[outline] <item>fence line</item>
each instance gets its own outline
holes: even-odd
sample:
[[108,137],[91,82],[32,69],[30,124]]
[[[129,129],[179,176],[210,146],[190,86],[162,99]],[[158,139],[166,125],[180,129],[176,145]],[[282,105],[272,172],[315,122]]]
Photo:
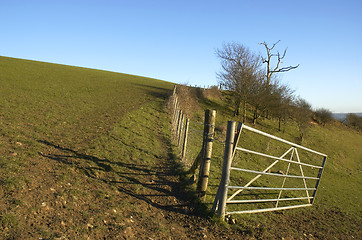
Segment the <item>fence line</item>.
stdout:
[[[194,183],[196,180],[196,170],[199,169],[197,185],[197,193],[201,200],[205,200],[209,176],[211,161],[213,144],[214,140],[224,145],[224,160],[222,168],[222,174],[220,182],[212,208],[213,212],[218,214],[223,218],[228,214],[251,213],[263,212],[288,209],[311,206],[315,200],[316,195],[326,161],[327,155],[258,130],[240,123],[229,121],[227,125],[226,139],[217,138],[215,135],[215,126],[216,110],[206,110],[203,123],[189,119],[179,105],[183,101],[182,97],[177,95],[177,88],[175,85],[169,104],[171,111],[171,130],[172,140],[184,165],[189,167],[188,173],[193,175]],[[240,147],[238,145],[241,133],[244,129],[291,146],[289,149],[280,156],[274,156],[264,153]],[[230,166],[237,150],[250,154],[256,155],[260,157],[274,160],[275,161],[262,171]],[[271,191],[279,191],[277,198],[257,199],[233,199],[244,191],[251,191],[255,190],[264,192]],[[235,186],[229,185],[231,170],[244,172],[257,175],[244,186]],[[245,204],[266,203],[270,202],[275,203],[274,208],[267,208],[237,211],[227,211],[226,204]],[[253,186],[252,184],[262,176],[274,177],[283,179],[282,185],[278,187]],[[322,165],[315,165],[307,163],[301,161],[298,153],[298,149],[323,157]],[[286,173],[271,173],[270,171],[278,162],[288,164]],[[303,187],[285,187],[286,179],[301,179],[303,182]],[[288,191],[297,192],[304,191],[305,196],[282,197],[282,191]],[[318,169],[317,177],[304,175],[303,167],[307,167],[313,169]],[[297,202],[303,200],[308,201],[308,204],[298,204],[287,206],[279,206],[279,202]],[[188,149],[195,148],[195,144],[203,142],[199,150],[194,151],[196,156],[187,156]],[[289,171],[292,164],[298,166],[301,175],[290,174]],[[306,180],[315,182],[315,186],[308,188]],[[228,189],[232,189],[236,190],[232,195],[228,197]],[[285,158],[289,153],[290,157]],[[190,166],[186,163],[190,161]],[[308,191],[313,191],[312,195]]]
[[[188,159],[194,162],[188,172],[195,175],[196,169],[199,168],[198,180],[197,185],[197,189],[200,199],[204,200],[205,199],[208,182],[212,152],[212,146],[214,138],[215,120],[216,114],[216,110],[205,110],[205,116],[204,123],[191,120],[186,116],[185,112],[181,109],[180,104],[181,99],[177,94],[177,88],[175,84],[169,105],[171,108],[171,113],[172,139],[176,146],[182,162],[186,165],[187,159],[188,139],[192,134],[202,136],[202,146],[199,153],[195,159]],[[203,132],[194,127],[191,127],[190,123],[197,125],[204,126]]]

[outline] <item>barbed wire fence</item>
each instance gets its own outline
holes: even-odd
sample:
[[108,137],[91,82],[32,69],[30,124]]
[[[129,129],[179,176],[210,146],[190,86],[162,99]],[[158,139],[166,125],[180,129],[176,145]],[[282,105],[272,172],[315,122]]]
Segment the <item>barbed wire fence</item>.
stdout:
[[[193,182],[197,182],[197,191],[201,200],[205,200],[209,177],[213,144],[214,140],[224,145],[224,140],[215,137],[215,128],[216,110],[205,110],[204,122],[195,121],[190,119],[181,107],[182,97],[178,95],[177,86],[175,85],[169,102],[169,106],[171,111],[171,127],[172,125],[171,134],[173,143],[177,146],[177,152],[182,162],[188,173],[192,175]],[[198,175],[196,175],[198,169]]]

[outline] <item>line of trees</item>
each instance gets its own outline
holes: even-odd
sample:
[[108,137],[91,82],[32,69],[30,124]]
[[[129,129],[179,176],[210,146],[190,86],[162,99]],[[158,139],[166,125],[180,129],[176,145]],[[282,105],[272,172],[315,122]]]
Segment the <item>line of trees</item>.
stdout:
[[313,114],[310,104],[303,99],[294,95],[294,91],[287,85],[280,82],[277,77],[278,73],[287,72],[296,68],[300,65],[283,67],[282,64],[286,55],[287,49],[284,50],[282,54],[274,49],[279,42],[269,45],[265,42],[259,44],[265,47],[266,55],[261,56],[254,53],[247,47],[238,43],[232,43],[224,44],[222,48],[216,50],[216,54],[221,61],[221,71],[217,73],[219,85],[224,89],[229,90],[234,108],[234,115],[241,115],[242,121],[246,122],[246,114],[247,110],[252,111],[252,121],[255,125],[260,116],[277,119],[279,123],[279,130],[281,130],[281,125],[292,119],[296,122],[299,130],[300,140],[302,141],[309,122]]

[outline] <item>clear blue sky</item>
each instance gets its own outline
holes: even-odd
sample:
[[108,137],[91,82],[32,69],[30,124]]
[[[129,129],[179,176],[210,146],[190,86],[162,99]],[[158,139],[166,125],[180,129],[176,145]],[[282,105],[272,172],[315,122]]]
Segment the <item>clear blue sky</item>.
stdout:
[[288,46],[285,65],[301,64],[298,69],[280,75],[282,82],[286,83],[315,108],[325,107],[334,112],[362,112],[362,0],[322,1],[275,1],[259,0],[187,1],[168,1],[76,0],[59,0],[33,1],[0,0],[0,55],[28,59],[101,69],[156,78],[178,83],[187,83],[191,85],[217,85],[216,73],[221,67],[214,51],[225,43],[234,41],[244,44],[257,53],[264,54],[263,47],[257,44],[264,41],[271,43],[281,40],[278,46],[281,51]]

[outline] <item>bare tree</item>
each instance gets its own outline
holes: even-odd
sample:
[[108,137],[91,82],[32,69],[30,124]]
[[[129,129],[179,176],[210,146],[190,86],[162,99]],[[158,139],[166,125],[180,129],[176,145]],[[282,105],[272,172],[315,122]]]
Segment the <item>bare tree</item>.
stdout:
[[309,123],[311,119],[312,114],[311,105],[305,100],[299,97],[295,100],[293,105],[294,109],[293,112],[293,116],[297,124],[298,129],[299,133],[299,138],[301,144],[308,129]]
[[[296,69],[299,65],[299,64],[295,66],[281,67],[280,65],[285,56],[287,51],[287,47],[284,51],[283,54],[278,53],[280,52],[273,53],[273,51],[275,47],[280,41],[279,39],[278,41],[270,46],[264,41],[263,43],[259,43],[259,44],[264,46],[266,50],[267,55],[266,58],[262,57],[262,62],[267,64],[266,71],[266,77],[267,85],[270,85],[272,78],[275,73],[280,73],[289,71],[293,69]],[[272,60],[274,58],[276,58],[276,61],[274,66],[273,67]]]
[[[278,117],[279,121],[279,130],[282,121],[287,119],[289,112],[289,106],[292,100],[292,91],[286,86],[281,85],[273,74],[288,71],[296,68],[299,66],[279,67],[286,54],[286,48],[282,55],[278,52],[274,53],[272,52],[279,41],[269,47],[267,43],[261,43],[267,49],[267,57],[265,58],[254,54],[246,47],[237,43],[231,43],[223,45],[222,49],[217,49],[216,54],[221,60],[222,70],[217,74],[220,86],[230,91],[232,99],[234,103],[235,111],[235,115],[239,115],[239,110],[242,105],[243,111],[243,123],[246,119],[246,111],[247,105],[250,105],[253,113],[252,120],[254,125],[260,116],[264,112],[268,118],[269,112],[274,111],[274,115]],[[262,63],[267,63],[267,68],[265,72],[262,68]],[[275,67],[272,63],[272,59],[277,57]]]
[[248,101],[250,101],[251,97],[255,95],[255,90],[259,84],[260,68],[261,64],[260,57],[254,54],[246,47],[238,43],[225,44],[221,49],[217,49],[216,54],[221,60],[222,70],[217,75],[219,80],[219,84],[224,88],[231,91],[235,106],[235,115],[239,115],[239,110],[241,104],[243,108],[243,122],[246,118],[246,106]]

